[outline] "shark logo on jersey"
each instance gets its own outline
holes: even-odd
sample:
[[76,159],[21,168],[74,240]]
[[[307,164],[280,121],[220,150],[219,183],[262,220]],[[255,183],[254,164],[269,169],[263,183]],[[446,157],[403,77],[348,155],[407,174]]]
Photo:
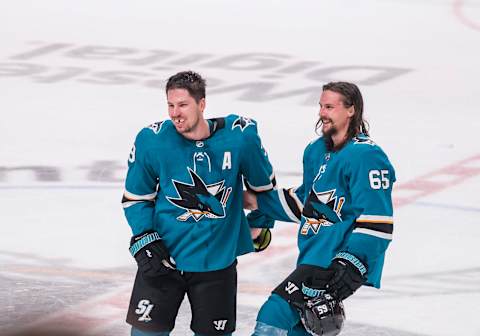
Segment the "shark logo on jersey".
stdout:
[[239,127],[242,132],[248,127],[248,126],[256,124],[250,119],[245,117],[239,116],[233,123],[232,127],[232,131],[235,127]]
[[365,144],[369,145],[374,146],[377,144],[374,142],[368,137],[364,135],[359,135],[357,136],[356,136],[352,139],[355,145],[358,144]]
[[176,218],[178,219],[176,220],[185,221],[191,217],[197,222],[205,216],[208,218],[225,218],[225,209],[226,203],[231,193],[232,189],[231,187],[225,188],[224,184],[225,180],[220,181],[212,184],[207,185],[192,169],[188,168],[192,184],[180,182],[181,181],[172,180],[178,194],[178,198],[166,197],[168,201],[178,207],[186,210],[186,212]]
[[335,194],[336,190],[335,189],[323,192],[317,192],[312,188],[306,202],[301,215],[306,219],[301,230],[301,234],[307,235],[310,229],[312,229],[313,233],[317,234],[321,226],[331,226],[338,222],[342,221],[340,212],[344,203],[345,199],[344,197],[337,197]]

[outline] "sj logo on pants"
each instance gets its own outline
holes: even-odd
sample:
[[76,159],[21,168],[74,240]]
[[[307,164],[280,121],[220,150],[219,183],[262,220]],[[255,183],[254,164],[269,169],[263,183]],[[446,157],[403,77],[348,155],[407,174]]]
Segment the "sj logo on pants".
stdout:
[[150,301],[145,299],[141,299],[143,300],[140,300],[137,307],[138,307],[135,311],[136,314],[141,315],[138,319],[138,321],[143,322],[149,322],[153,319],[149,316],[151,312],[154,307],[154,305],[150,303]]

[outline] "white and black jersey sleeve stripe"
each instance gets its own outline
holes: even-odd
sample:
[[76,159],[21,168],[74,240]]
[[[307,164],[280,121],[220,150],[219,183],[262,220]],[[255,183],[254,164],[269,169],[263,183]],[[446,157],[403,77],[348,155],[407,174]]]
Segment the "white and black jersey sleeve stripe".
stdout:
[[393,216],[363,215],[360,215],[356,220],[354,228],[353,233],[361,233],[389,240],[392,240],[393,230]]
[[285,212],[292,221],[299,223],[301,222],[301,215],[303,208],[302,204],[296,195],[293,189],[282,189],[284,188],[278,190],[278,195],[283,208]]
[[263,185],[259,186],[255,186],[248,182],[249,181],[245,178],[244,177],[244,181],[246,188],[257,193],[264,192],[272,190],[276,188],[276,180],[274,175],[272,172],[272,175],[270,177],[270,183]]
[[156,192],[154,193],[143,195],[138,195],[131,193],[126,190],[125,189],[122,199],[122,204],[124,209],[129,207],[135,204],[145,202],[154,202],[157,194]]

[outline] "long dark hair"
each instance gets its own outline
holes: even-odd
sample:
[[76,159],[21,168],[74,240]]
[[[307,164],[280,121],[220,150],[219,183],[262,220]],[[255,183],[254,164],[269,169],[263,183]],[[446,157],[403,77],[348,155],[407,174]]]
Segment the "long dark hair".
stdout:
[[[351,139],[360,133],[362,133],[368,136],[369,134],[369,125],[367,121],[363,119],[363,99],[360,91],[356,84],[345,82],[332,82],[325,84],[322,88],[322,92],[327,90],[342,94],[342,103],[347,108],[354,106],[354,114],[351,119],[349,125],[347,132],[347,140]],[[316,124],[315,129],[316,133],[322,124],[321,118],[320,117]]]

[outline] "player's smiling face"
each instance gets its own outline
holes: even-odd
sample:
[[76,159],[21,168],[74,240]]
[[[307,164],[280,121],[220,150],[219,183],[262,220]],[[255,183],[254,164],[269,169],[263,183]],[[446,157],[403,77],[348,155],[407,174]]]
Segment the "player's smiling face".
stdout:
[[205,99],[203,98],[197,103],[195,99],[189,93],[187,89],[172,89],[167,92],[168,110],[169,116],[178,132],[187,138],[191,138],[196,132],[203,121],[203,112],[205,108]]
[[322,92],[320,99],[320,109],[319,116],[322,122],[322,134],[331,136],[337,134],[342,137],[346,135],[351,117],[354,115],[354,111],[353,107],[345,107],[342,100],[343,96],[335,91],[326,90]]

